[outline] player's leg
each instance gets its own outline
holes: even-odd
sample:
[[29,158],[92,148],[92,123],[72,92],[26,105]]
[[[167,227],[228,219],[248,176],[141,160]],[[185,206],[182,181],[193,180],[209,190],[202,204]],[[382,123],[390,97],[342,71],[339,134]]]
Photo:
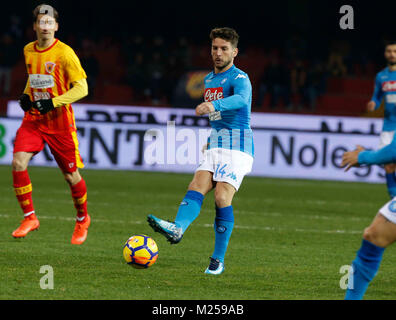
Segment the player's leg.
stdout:
[[175,222],[176,225],[182,228],[182,233],[184,233],[192,222],[197,218],[200,212],[202,204],[204,197],[207,193],[213,189],[213,184],[212,177],[213,173],[209,171],[200,170],[195,173],[193,179],[189,185],[188,190],[180,204],[176,217]]
[[385,248],[387,247],[396,241],[396,201],[389,201],[379,212],[369,227],[365,229],[361,246],[357,253],[356,257],[352,264],[352,272],[350,276],[349,283],[350,288],[348,287],[345,298],[347,300],[359,300],[363,298],[369,284],[376,275],[380,265]]
[[396,165],[394,164],[386,164],[385,166],[384,164],[386,182],[387,186],[388,193],[391,199],[392,198],[396,196],[396,178],[395,173]]
[[64,175],[66,180],[70,187],[72,198],[77,212],[75,228],[71,240],[71,244],[82,244],[86,240],[88,232],[88,227],[90,226],[91,220],[90,216],[87,209],[87,189],[85,181],[82,177],[77,169],[73,172],[65,172]]
[[25,218],[31,216],[35,216],[32,198],[32,190],[31,181],[27,170],[29,161],[30,161],[34,154],[30,152],[17,152],[13,154],[12,166],[13,184],[17,199],[24,213]]
[[43,139],[38,131],[34,126],[28,123],[23,123],[19,129],[18,129],[14,143],[14,147],[12,165],[13,187],[15,191],[17,199],[24,214],[24,219],[19,227],[12,233],[13,237],[18,238],[25,237],[28,232],[35,230],[39,228],[39,221],[36,216],[33,203],[32,194],[32,186],[28,171],[28,164],[35,153],[39,152],[43,149],[44,145]]
[[204,170],[198,170],[196,172],[180,205],[176,217],[175,222],[166,221],[149,214],[147,219],[150,225],[156,232],[160,232],[162,234],[173,244],[180,242],[184,233],[188,227],[199,215],[204,197],[209,191],[213,189],[212,172]]
[[215,242],[214,251],[210,259],[210,264],[204,273],[215,274],[221,274],[224,270],[224,260],[226,252],[233,229],[234,225],[234,216],[232,202],[235,192],[239,189],[244,177],[251,171],[253,163],[253,158],[246,153],[236,150],[218,149],[216,159],[216,168],[213,175],[213,179],[216,183],[215,194],[216,215],[214,220]]
[[13,231],[12,236],[16,238],[20,238],[26,236],[28,232],[39,229],[39,221],[36,216],[33,204],[32,195],[32,186],[29,175],[27,169],[28,163],[34,154],[25,152],[18,152],[14,154],[12,164],[13,185],[16,195],[17,199],[24,214],[24,219],[21,224],[17,229]]
[[77,169],[73,172],[64,172],[64,177],[70,188],[72,197],[77,213],[76,219],[77,223],[83,223],[88,216],[87,203],[87,189],[85,180],[82,177]]
[[46,135],[44,137],[50,149],[70,188],[72,197],[77,214],[75,227],[71,241],[72,244],[81,244],[86,240],[91,219],[88,213],[87,204],[87,189],[86,184],[78,169],[84,167],[78,148],[78,142],[76,132],[69,133]]
[[228,183],[224,182],[217,182],[214,194],[215,199],[216,213],[214,224],[215,238],[215,242],[214,251],[211,257],[210,265],[204,273],[217,274],[224,272],[224,260],[228,245],[234,226],[234,217],[232,203],[233,197],[236,191],[235,187]]

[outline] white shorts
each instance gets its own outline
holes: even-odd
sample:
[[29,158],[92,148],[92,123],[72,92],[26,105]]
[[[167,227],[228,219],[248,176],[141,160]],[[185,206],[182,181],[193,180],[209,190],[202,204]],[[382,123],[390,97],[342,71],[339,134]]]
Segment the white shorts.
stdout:
[[395,131],[382,131],[380,135],[380,142],[378,148],[379,149],[380,149],[390,144],[392,141],[394,137]]
[[394,198],[385,204],[379,211],[383,216],[393,223],[395,223],[396,225],[396,197],[394,197]]
[[196,171],[208,171],[213,173],[213,181],[222,182],[226,182],[232,185],[237,190],[238,190],[245,175],[249,174],[251,172],[253,163],[253,157],[242,151],[219,148],[214,148],[209,150],[205,150],[203,159]]

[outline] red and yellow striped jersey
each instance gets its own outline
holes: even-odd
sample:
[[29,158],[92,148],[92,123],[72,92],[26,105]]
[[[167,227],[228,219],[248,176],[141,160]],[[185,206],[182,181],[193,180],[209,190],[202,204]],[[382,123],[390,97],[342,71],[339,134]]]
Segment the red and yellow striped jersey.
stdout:
[[[55,38],[54,43],[48,48],[41,50],[38,46],[37,41],[27,44],[24,48],[24,53],[28,76],[28,81],[25,91],[30,97],[33,102],[42,99],[47,99],[62,95],[70,89],[73,82],[83,79],[87,77],[76,54],[72,48]],[[33,108],[26,112],[23,121],[33,121],[37,122],[39,130],[51,134],[51,133],[70,132],[76,130],[73,110],[70,103],[61,107],[58,107],[42,116],[37,110]]]

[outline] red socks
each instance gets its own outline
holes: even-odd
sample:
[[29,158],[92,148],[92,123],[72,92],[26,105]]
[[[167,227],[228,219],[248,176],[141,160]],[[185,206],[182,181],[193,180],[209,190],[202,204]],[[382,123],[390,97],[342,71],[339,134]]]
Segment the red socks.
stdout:
[[13,177],[13,184],[17,199],[24,213],[25,218],[33,219],[37,218],[34,210],[32,198],[32,187],[30,179],[27,170],[23,171],[12,171]]
[[83,223],[88,213],[87,210],[87,190],[86,185],[84,179],[81,179],[77,184],[70,186],[71,191],[73,200],[74,201],[74,205],[77,210],[77,222],[82,223]]
[[[30,179],[27,170],[23,171],[12,171],[13,177],[13,184],[16,195],[17,198],[22,210],[23,210],[25,219],[37,219],[33,205],[32,196],[32,187]],[[77,222],[83,222],[88,213],[87,210],[87,190],[85,182],[82,178],[81,181],[74,185],[70,186],[75,208],[77,209]]]

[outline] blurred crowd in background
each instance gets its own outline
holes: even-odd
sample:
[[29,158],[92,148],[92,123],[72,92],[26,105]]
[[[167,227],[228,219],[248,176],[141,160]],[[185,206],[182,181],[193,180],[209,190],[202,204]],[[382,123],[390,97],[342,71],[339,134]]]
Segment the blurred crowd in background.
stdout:
[[[378,54],[370,56],[367,52],[357,52],[347,40],[330,40],[326,49],[317,51],[314,44],[309,43],[304,33],[292,32],[287,39],[282,39],[281,45],[261,45],[241,42],[239,54],[235,61],[236,66],[248,73],[253,84],[253,111],[281,112],[293,112],[354,115],[364,112],[365,104],[371,96],[375,74],[385,66],[385,61]],[[98,37],[91,37],[63,30],[59,38],[75,50],[88,76],[89,94],[82,102],[104,104],[163,106],[193,108],[202,98],[203,76],[212,70],[209,39],[205,40],[185,36],[167,37],[160,34],[147,35],[132,32],[121,38],[105,35]],[[23,46],[36,38],[30,24],[23,23],[22,19],[16,15],[11,15],[7,30],[2,30],[0,37],[0,98],[5,99],[17,99],[23,90],[27,79],[23,56]],[[380,47],[385,39],[379,39],[376,45]]]

